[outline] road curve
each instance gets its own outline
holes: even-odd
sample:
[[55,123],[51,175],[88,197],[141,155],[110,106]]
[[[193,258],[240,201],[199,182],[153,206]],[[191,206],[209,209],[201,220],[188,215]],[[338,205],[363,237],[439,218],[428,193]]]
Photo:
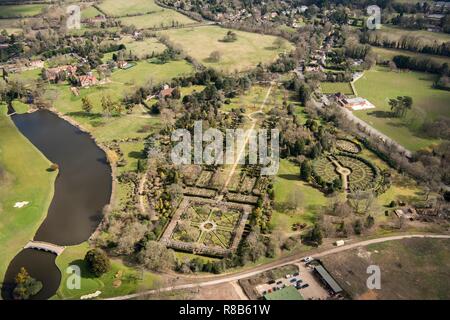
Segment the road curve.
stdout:
[[[301,260],[309,254],[302,253],[282,258],[274,262],[259,266],[252,269],[235,273],[225,275],[208,277],[212,280],[199,281],[181,285],[167,287],[159,289],[145,291],[133,294],[115,297],[106,299],[107,300],[124,300],[131,299],[151,294],[165,292],[175,290],[187,289],[199,287],[203,287],[231,282],[250,277],[269,270],[302,261]],[[357,242],[339,247],[337,247],[323,251],[313,255],[316,258],[318,258],[363,246],[390,241],[412,238],[427,238],[450,239],[450,235],[415,234],[405,235],[391,236],[367,240]]]

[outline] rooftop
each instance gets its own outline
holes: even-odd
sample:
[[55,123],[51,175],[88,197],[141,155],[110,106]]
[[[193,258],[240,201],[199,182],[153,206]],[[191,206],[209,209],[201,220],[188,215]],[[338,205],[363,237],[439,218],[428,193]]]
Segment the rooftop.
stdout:
[[322,265],[319,265],[314,267],[315,270],[327,284],[333,291],[334,293],[338,293],[344,291],[334,279]]

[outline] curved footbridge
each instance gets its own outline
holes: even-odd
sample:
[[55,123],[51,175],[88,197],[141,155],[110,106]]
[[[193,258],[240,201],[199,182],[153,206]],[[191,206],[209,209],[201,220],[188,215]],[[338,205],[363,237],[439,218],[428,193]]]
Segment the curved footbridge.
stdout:
[[53,253],[57,255],[58,257],[64,251],[65,247],[63,246],[59,246],[51,243],[40,241],[34,241],[32,240],[27,243],[24,247],[24,249],[34,249],[41,250]]

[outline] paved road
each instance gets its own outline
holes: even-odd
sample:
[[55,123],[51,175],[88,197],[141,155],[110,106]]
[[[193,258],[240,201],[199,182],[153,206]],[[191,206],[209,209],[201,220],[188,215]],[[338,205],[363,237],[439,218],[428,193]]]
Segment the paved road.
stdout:
[[[294,255],[282,258],[276,261],[253,268],[253,269],[230,274],[226,274],[217,276],[201,277],[196,276],[191,278],[194,280],[190,283],[162,288],[157,290],[150,290],[138,293],[122,296],[106,299],[109,300],[126,300],[160,292],[165,292],[175,290],[187,289],[199,287],[203,287],[236,281],[256,275],[260,273],[268,271],[272,269],[299,262],[306,256],[305,253],[299,253]],[[412,234],[414,235],[407,235],[391,236],[367,240],[357,242],[342,246],[329,249],[313,254],[313,258],[319,258],[324,256],[341,252],[356,248],[361,246],[365,246],[382,242],[398,240],[410,238],[429,238],[450,239],[450,235]]]

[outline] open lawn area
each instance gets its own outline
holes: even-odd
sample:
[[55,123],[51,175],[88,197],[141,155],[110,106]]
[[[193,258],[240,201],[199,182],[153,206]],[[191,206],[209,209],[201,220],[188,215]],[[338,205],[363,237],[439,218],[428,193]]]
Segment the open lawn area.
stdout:
[[[153,54],[158,54],[163,52],[167,47],[163,44],[156,39],[158,38],[146,38],[142,41],[138,41],[134,40],[131,36],[126,36],[120,40],[118,44],[122,44],[127,48],[125,49],[126,53],[130,52],[138,57],[138,59],[144,59],[148,56],[150,56]],[[105,62],[112,60],[113,52],[110,52],[105,54],[102,60]],[[111,44],[117,44],[116,42],[111,41]]]
[[140,14],[145,14],[145,13],[161,11],[163,9],[152,0],[105,0],[100,3],[99,8],[109,16],[120,17],[129,15]]
[[[450,239],[424,239],[414,238],[380,243],[327,256],[321,259],[327,269],[350,296],[354,299],[368,299],[407,300],[411,299],[424,300],[431,299],[446,300],[450,299]],[[376,265],[380,267],[381,273],[381,290],[367,290],[366,281],[368,276],[366,268],[370,265]]]
[[133,25],[139,29],[149,29],[181,26],[196,23],[196,21],[191,19],[185,15],[181,14],[174,10],[167,9],[163,9],[157,12],[143,15],[128,17],[124,17],[120,18],[123,25]]
[[99,15],[101,15],[101,12],[93,6],[89,6],[81,10],[81,17],[82,19],[86,19],[93,18]]
[[450,41],[450,34],[434,32],[423,30],[410,30],[404,29],[394,26],[387,25],[383,25],[381,29],[373,32],[376,32],[389,37],[390,39],[397,40],[404,36],[411,36],[420,37],[422,41],[430,43],[436,42],[445,42]]
[[354,95],[354,93],[349,82],[321,82],[320,87],[321,85],[321,90],[323,94],[330,94],[341,93],[347,95]]
[[[222,40],[229,30],[216,26],[203,26],[190,28],[175,29],[160,31],[159,33],[168,37],[170,41],[178,45],[188,54],[204,65],[228,72],[245,70],[256,66],[259,62],[266,63],[272,62],[281,52],[292,50],[293,46],[287,42],[286,48],[278,48],[274,47],[274,41],[277,37],[233,30],[237,36],[237,40],[232,42],[223,42]],[[219,51],[220,57],[218,61],[211,61],[210,54],[215,51]]]
[[[66,84],[54,85],[46,93],[47,97],[53,101],[53,106],[62,113],[73,118],[90,132],[100,141],[109,141],[115,139],[146,137],[149,133],[144,127],[149,126],[156,127],[159,123],[159,118],[148,115],[143,109],[136,107],[134,111],[130,114],[124,114],[121,116],[113,116],[107,117],[102,114],[101,100],[103,96],[109,96],[114,101],[120,101],[124,92],[131,92],[136,89],[136,85],[142,85],[151,80],[156,84],[161,82],[168,81],[174,77],[191,72],[192,68],[185,60],[173,61],[164,64],[152,64],[145,61],[138,62],[136,66],[126,70],[117,70],[112,74],[110,83],[89,88],[81,89],[79,96],[74,96],[70,90],[70,86]],[[89,114],[82,111],[82,97],[88,97],[94,107]]]
[[409,56],[407,57],[428,58],[434,60],[440,63],[449,63],[450,65],[450,58],[442,56],[436,55],[418,53],[404,50],[391,49],[389,48],[372,47],[373,52],[377,54],[380,57],[387,60],[392,60],[394,56],[400,55]]
[[[377,67],[366,72],[363,77],[356,82],[355,86],[360,96],[367,99],[375,105],[376,109],[363,110],[354,112],[354,114],[411,151],[415,151],[426,147],[438,142],[420,135],[419,129],[425,119],[434,119],[440,116],[450,117],[450,92],[432,88],[436,75],[419,72],[390,72],[387,68]],[[404,95],[413,97],[413,109],[408,112],[405,118],[393,118],[388,103],[389,99]]]
[[[0,282],[2,281],[7,267],[11,260],[34,235],[40,225],[45,218],[53,196],[54,188],[54,182],[58,172],[47,172],[51,163],[20,133],[6,113],[6,105],[0,105],[0,222]],[[15,203],[27,201],[30,203],[21,208],[14,208]]]
[[[83,295],[94,293],[98,290],[101,291],[99,298],[104,298],[129,294],[142,290],[148,290],[154,288],[158,285],[159,281],[158,276],[149,272],[141,272],[126,266],[120,260],[111,260],[111,270],[98,278],[97,278],[90,273],[84,261],[85,254],[89,249],[88,243],[83,243],[79,245],[68,247],[61,255],[56,258],[56,263],[61,272],[62,276],[60,287],[55,295],[51,299],[78,299]],[[75,265],[81,268],[81,289],[69,289],[66,285],[67,279],[69,275],[66,271],[68,267]]]
[[[278,228],[287,233],[292,232],[291,226],[296,223],[303,223],[312,224],[320,210],[323,206],[327,205],[327,198],[317,189],[300,180],[299,174],[300,170],[298,166],[289,161],[284,159],[280,159],[280,167],[274,183],[275,197],[275,209],[273,213],[271,222],[275,228]],[[293,210],[286,210],[283,208],[287,200],[295,189],[297,197],[301,197],[299,206]]]
[[25,17],[29,17],[37,15],[41,13],[42,11],[46,6],[45,4],[25,4],[27,5],[21,4],[23,5],[0,5],[0,18],[4,18]]

